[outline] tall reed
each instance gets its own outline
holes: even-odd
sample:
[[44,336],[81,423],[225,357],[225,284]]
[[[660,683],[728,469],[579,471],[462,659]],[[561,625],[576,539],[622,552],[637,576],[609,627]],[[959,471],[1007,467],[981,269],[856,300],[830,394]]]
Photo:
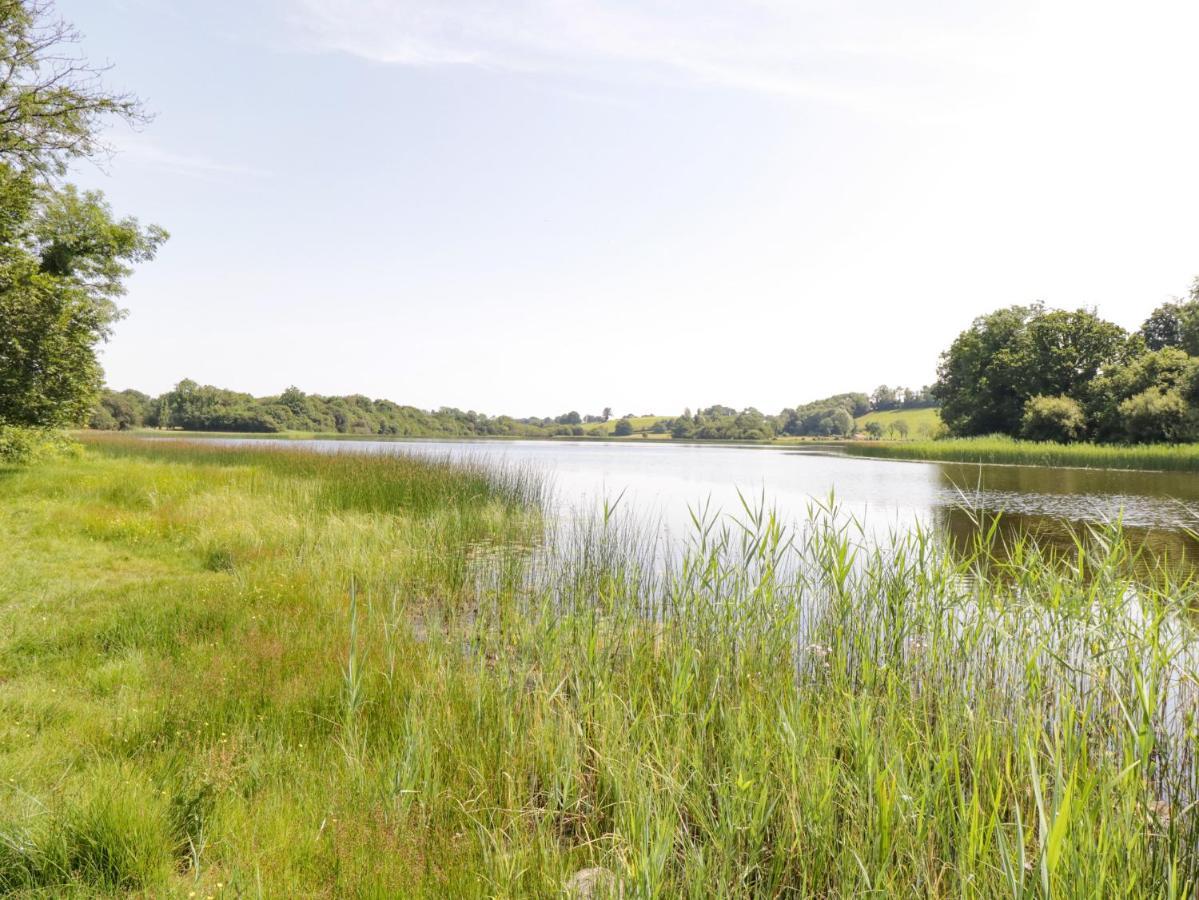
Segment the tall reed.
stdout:
[[874,441],[849,441],[838,444],[838,449],[846,454],[883,458],[1062,467],[1133,469],[1190,472],[1199,471],[1199,444],[1168,444],[1122,445],[1080,443],[1065,444],[1016,440],[1003,436],[896,442]]
[[[1154,565],[1115,527],[1080,535],[1068,554],[1047,550],[984,521],[967,547],[924,527],[880,537],[827,501],[813,504],[808,520],[790,528],[759,498],[728,512],[697,507],[685,546],[669,545],[617,501],[591,519],[548,527],[523,502],[539,492],[487,489],[501,476],[429,462],[117,443],[89,444],[86,456],[0,481],[9,515],[0,519],[1,581],[10,627],[0,639],[7,714],[2,740],[0,820],[0,888],[46,896],[120,890],[155,895],[560,897],[585,874],[611,896],[1191,896],[1199,871],[1195,577],[1187,570]],[[375,479],[429,477],[433,486],[386,489],[363,502]]]

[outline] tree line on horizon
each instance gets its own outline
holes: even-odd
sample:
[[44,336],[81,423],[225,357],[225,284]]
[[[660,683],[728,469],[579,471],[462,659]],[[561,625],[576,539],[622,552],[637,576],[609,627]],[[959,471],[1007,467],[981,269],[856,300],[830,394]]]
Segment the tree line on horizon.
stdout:
[[303,431],[358,435],[422,437],[485,436],[536,437],[582,435],[584,421],[607,421],[604,417],[568,413],[552,418],[520,418],[493,416],[446,407],[435,410],[425,410],[384,399],[374,399],[361,395],[331,396],[308,394],[291,385],[278,396],[258,397],[185,379],[157,398],[136,390],[103,391],[89,421],[89,427],[108,430],[142,427],[250,433],[273,433]]
[[[854,436],[859,418],[870,412],[937,407],[946,433],[953,436],[997,435],[1056,442],[1137,443],[1199,441],[1199,281],[1197,277],[1187,297],[1160,304],[1134,333],[1100,317],[1093,309],[1057,310],[1038,303],[1006,307],[975,319],[941,356],[936,383],[918,390],[880,386],[871,393],[847,392],[766,415],[757,409],[712,405],[635,427],[631,415],[617,418],[610,433],[623,437],[641,431],[682,440],[767,440],[784,436],[837,438]],[[611,408],[595,416],[572,411],[550,418],[497,416],[445,407],[432,411],[361,395],[325,396],[289,388],[277,396],[260,397],[185,380],[158,398],[134,390],[102,392],[90,416],[89,427],[101,429],[144,427],[255,433],[302,431],[405,437],[580,437],[594,432],[584,426],[611,421]],[[870,423],[872,438],[882,435],[879,423]]]
[[1034,440],[1065,442],[1088,440],[1100,443],[1171,443],[1199,441],[1199,281],[1196,277],[1188,296],[1156,307],[1138,330],[1132,333],[1099,317],[1093,309],[1055,310],[1040,304],[1010,306],[975,319],[942,356],[932,393],[949,434],[956,436],[1004,435]]
[[871,393],[854,392],[839,394],[783,410],[775,416],[765,415],[753,407],[739,411],[725,406],[712,406],[692,412],[687,410],[679,417],[657,421],[649,432],[669,433],[673,439],[692,440],[767,440],[784,436],[807,437],[849,437],[857,432],[856,420],[869,413],[905,409],[920,409],[934,406],[936,402],[928,386],[918,389],[894,388],[882,384]]
[[[102,391],[87,423],[93,429],[111,430],[143,427],[266,434],[292,431],[406,437],[472,436],[489,437],[528,437],[587,436],[587,424],[610,422],[613,414],[609,407],[597,415],[582,415],[575,410],[551,418],[494,416],[446,407],[432,411],[361,395],[331,396],[308,394],[293,386],[276,396],[258,397],[185,379],[157,398],[136,390]],[[855,433],[855,419],[871,411],[924,408],[936,403],[928,387],[917,390],[881,386],[871,393],[845,393],[767,415],[752,407],[740,410],[718,404],[670,418],[658,418],[646,431],[679,439],[710,440],[762,440],[784,435],[795,436],[844,437]],[[619,437],[635,433],[631,416],[622,416],[613,424],[612,433]]]

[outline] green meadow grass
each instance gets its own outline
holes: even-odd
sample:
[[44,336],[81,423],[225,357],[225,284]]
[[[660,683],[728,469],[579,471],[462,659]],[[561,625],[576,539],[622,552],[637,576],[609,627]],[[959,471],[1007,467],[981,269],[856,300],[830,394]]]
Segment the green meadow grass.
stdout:
[[888,438],[894,436],[890,429],[897,420],[902,420],[909,425],[908,439],[932,438],[943,428],[938,410],[934,408],[905,409],[871,412],[854,420],[857,431],[863,431],[868,423],[877,422],[884,428],[884,437]]
[[[629,419],[634,433],[626,438],[639,438],[641,433],[648,433],[652,426],[670,417],[662,416],[634,416]],[[620,417],[614,416],[607,422],[600,422],[586,423],[582,426],[587,434],[591,435],[612,437],[615,426]],[[649,435],[653,437],[659,437],[670,438],[666,435]]]
[[838,446],[845,452],[852,455],[888,458],[1062,467],[1108,468],[1174,471],[1199,471],[1199,444],[1104,445],[1083,443],[1065,444],[1016,440],[1002,436],[897,442],[846,442]]
[[993,530],[964,555],[919,529],[877,543],[833,509],[818,509],[802,530],[788,533],[766,509],[746,507],[731,520],[696,514],[696,531],[683,556],[666,555],[617,508],[575,528],[551,528],[540,513],[546,496],[534,476],[435,461],[116,440],[90,441],[80,457],[0,473],[0,889],[28,896],[559,897],[590,868],[603,897],[1191,896],[1199,865],[1195,752],[1196,665],[1190,609],[1199,598],[1190,577],[1140,563],[1118,531],[1092,535],[1068,561],[1044,559],[1030,543],[997,548]]

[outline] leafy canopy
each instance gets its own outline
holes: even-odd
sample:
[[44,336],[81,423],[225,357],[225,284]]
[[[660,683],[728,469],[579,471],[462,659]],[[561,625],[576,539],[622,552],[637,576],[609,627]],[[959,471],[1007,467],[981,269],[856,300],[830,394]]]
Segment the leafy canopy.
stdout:
[[1022,430],[1026,403],[1035,396],[1067,397],[1082,405],[1092,384],[1105,371],[1126,361],[1130,352],[1128,337],[1121,327],[1103,320],[1090,310],[1050,311],[1040,304],[1009,307],[979,318],[955,340],[942,357],[933,394],[941,403],[941,416],[952,433],[960,435],[1017,434]]
[[114,118],[136,124],[148,119],[135,96],[107,89],[102,77],[108,68],[91,65],[77,50],[81,35],[57,16],[52,3],[47,0],[0,0],[0,161],[21,172],[35,172],[44,177],[64,175],[71,161],[80,158],[95,158],[107,151],[99,135],[106,122]]
[[1199,440],[1199,279],[1188,298],[1160,305],[1133,336],[1088,310],[1046,310],[1042,305],[1012,306],[976,319],[943,354],[933,394],[942,402],[941,417],[951,432],[958,435],[1006,434],[1040,440],[1071,441],[1085,438],[1105,442],[1174,442]]
[[73,159],[95,158],[104,152],[99,129],[111,117],[135,123],[146,119],[134,98],[105,89],[100,70],[72,51],[79,38],[72,28],[54,17],[52,5],[41,0],[0,0],[0,426],[58,427],[82,424],[91,410],[103,379],[95,347],[107,338],[122,313],[117,304],[134,263],[150,260],[167,235],[161,227],[142,228],[135,218],[116,219],[100,192],[82,192],[58,182]]

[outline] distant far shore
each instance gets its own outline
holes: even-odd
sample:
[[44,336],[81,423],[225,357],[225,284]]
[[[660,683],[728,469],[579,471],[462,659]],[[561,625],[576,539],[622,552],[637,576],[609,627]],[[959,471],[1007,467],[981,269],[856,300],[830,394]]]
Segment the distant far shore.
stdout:
[[142,428],[122,433],[161,438],[263,440],[298,441],[302,440],[404,442],[504,442],[527,441],[542,443],[622,443],[690,446],[791,447],[825,448],[845,455],[878,459],[996,465],[1199,473],[1199,444],[1104,445],[1087,443],[1070,444],[1014,440],[1002,436],[929,440],[872,439],[868,438],[785,437],[762,440],[674,439],[669,435],[637,434],[620,437],[595,433],[572,436],[385,435],[292,431],[267,434]]

